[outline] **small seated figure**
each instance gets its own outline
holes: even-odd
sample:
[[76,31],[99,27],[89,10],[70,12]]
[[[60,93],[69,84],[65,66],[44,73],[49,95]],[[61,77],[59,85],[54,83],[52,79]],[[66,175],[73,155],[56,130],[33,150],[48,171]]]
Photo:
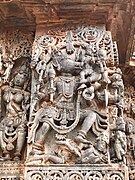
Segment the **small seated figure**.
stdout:
[[113,94],[115,94],[119,95],[119,100],[117,104],[116,103],[118,110],[118,116],[122,116],[123,112],[123,108],[124,104],[123,100],[124,98],[124,84],[122,78],[122,73],[120,69],[118,68],[117,67],[111,78],[111,82],[110,86],[111,86],[110,90],[111,90]]

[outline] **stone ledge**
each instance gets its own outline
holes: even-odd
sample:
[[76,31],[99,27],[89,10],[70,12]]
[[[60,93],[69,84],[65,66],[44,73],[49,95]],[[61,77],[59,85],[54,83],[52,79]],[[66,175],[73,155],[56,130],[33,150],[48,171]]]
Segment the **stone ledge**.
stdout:
[[25,166],[25,180],[33,180],[40,179],[40,180],[45,179],[49,180],[52,179],[69,180],[78,178],[77,179],[79,180],[85,179],[91,179],[95,178],[98,180],[111,180],[115,179],[124,180],[128,180],[128,167],[122,164],[121,165],[117,164],[113,164],[109,165],[103,164],[99,165],[95,164],[87,165],[89,164],[82,165],[78,164],[80,165],[58,165],[54,164],[56,165],[49,165],[43,166],[45,165],[36,166],[28,165],[30,166]]
[[20,162],[16,163],[18,162],[0,162],[0,179],[1,180],[1,178],[7,177],[10,176],[18,176],[16,177],[20,176],[19,177],[23,176],[24,170],[24,164],[23,164]]

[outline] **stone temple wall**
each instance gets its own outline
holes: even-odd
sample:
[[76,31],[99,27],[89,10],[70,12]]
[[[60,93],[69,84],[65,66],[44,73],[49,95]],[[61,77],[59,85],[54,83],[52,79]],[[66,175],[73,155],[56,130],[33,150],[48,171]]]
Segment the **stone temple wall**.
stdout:
[[121,1],[123,0],[70,0],[0,0],[0,112],[0,180],[107,180],[135,180],[135,95],[134,91],[135,73],[134,63],[135,55],[135,0]]
[[123,83],[123,73],[129,75],[131,71],[127,68],[120,68],[117,44],[112,38],[111,32],[106,30],[105,25],[89,25],[88,24],[56,28],[50,28],[47,30],[26,33],[20,30],[0,33],[0,107],[1,111],[0,132],[0,180],[15,180],[19,179],[32,180],[49,180],[53,179],[66,180],[95,180],[122,180],[135,179],[134,173],[135,153],[135,133],[134,110],[135,98],[133,86],[126,84],[126,77]]

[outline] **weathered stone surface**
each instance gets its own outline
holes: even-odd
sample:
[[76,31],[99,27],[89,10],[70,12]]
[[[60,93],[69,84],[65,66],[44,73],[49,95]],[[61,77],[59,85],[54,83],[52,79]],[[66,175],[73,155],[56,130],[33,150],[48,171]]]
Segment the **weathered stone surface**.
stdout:
[[94,1],[82,0],[67,1],[63,0],[53,0],[49,1],[39,0],[0,0],[0,20],[1,24],[0,31],[0,108],[1,112],[0,117],[0,180],[21,179],[31,180],[44,179],[95,179],[99,180],[116,179],[123,180],[134,179],[135,147],[135,124],[134,120],[135,116],[135,103],[134,82],[135,78],[134,61],[135,42],[134,37],[134,13],[135,1],[98,0]]
[[[40,166],[34,167],[36,166],[29,167],[28,165],[25,169],[25,179],[27,180],[36,179],[38,178],[42,180],[45,176],[47,180],[48,179],[56,179],[54,178],[61,179],[69,179],[67,180],[76,179],[82,180],[85,179],[106,179],[104,180],[111,179],[123,179],[127,180],[129,176],[128,175],[128,170],[126,166],[120,166],[116,165],[112,166],[101,165],[103,166],[97,165],[92,165],[82,166],[84,165],[78,166],[79,165],[73,166],[66,166],[62,165],[64,166],[56,166],[58,167],[50,166],[52,167],[46,166]],[[42,172],[41,170],[42,168]]]
[[[0,3],[0,11],[1,27],[20,27],[24,26],[28,28],[35,28],[38,24],[38,26],[50,24],[50,25],[54,24],[61,25],[70,23],[77,24],[82,24],[86,23],[87,25],[106,24],[108,30],[112,31],[112,36],[114,40],[117,40],[120,58],[120,62],[123,63],[126,61],[126,53],[131,32],[134,28],[135,23],[131,20],[134,16],[135,3],[134,0],[126,1],[104,0],[100,1],[100,0],[95,1],[81,0],[68,1],[62,0],[63,1],[58,0],[56,1],[30,0],[32,1],[27,0],[23,1],[24,0],[14,0],[6,1],[2,0]],[[129,47],[129,51],[131,51],[130,49]]]

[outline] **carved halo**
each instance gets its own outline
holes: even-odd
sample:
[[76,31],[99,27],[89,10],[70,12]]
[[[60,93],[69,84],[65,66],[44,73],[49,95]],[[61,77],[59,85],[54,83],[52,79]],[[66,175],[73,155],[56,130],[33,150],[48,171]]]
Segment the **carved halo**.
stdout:
[[87,27],[83,29],[80,33],[81,38],[86,42],[88,43],[92,43],[100,41],[102,39],[104,32],[103,34],[103,30],[100,30],[95,27],[88,27],[90,28]]

